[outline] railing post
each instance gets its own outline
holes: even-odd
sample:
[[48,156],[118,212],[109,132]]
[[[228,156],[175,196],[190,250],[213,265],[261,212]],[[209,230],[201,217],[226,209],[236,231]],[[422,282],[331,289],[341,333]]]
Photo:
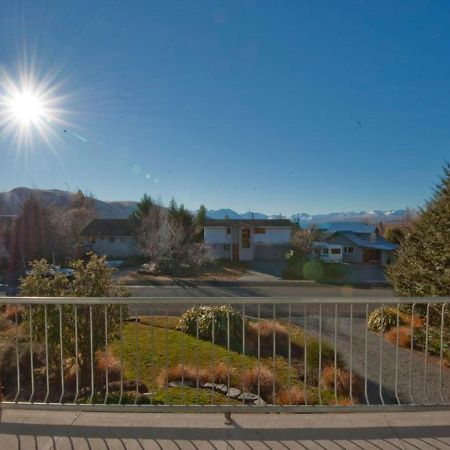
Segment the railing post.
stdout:
[[228,425],[232,425],[233,421],[232,423],[231,412],[226,412],[224,413],[225,419],[225,424]]

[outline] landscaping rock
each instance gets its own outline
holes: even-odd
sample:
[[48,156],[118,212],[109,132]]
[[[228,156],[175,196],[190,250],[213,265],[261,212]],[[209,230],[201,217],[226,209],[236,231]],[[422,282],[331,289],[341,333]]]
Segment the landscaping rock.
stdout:
[[215,383],[203,383],[202,387],[206,389],[210,389],[214,390],[216,388],[217,384]]
[[168,383],[168,386],[171,387],[192,387],[194,386],[194,382],[190,380],[186,380],[182,381],[183,380],[176,380],[178,381],[173,381]]
[[246,403],[251,403],[259,399],[258,395],[251,393],[249,393],[245,392],[238,396],[237,399],[242,401],[242,400]]
[[269,404],[265,402],[266,401],[261,398],[259,398],[253,402],[253,405],[260,406],[264,406]]
[[228,391],[228,389],[227,385],[221,384],[216,384],[215,389],[217,391],[222,393],[226,395]]
[[241,390],[236,388],[230,387],[230,388],[227,393],[227,396],[234,399],[239,397],[240,396],[242,391]]

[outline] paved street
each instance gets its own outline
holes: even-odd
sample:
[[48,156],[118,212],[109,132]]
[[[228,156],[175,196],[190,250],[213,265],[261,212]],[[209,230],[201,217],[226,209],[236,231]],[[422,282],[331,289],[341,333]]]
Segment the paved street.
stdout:
[[393,294],[392,290],[384,287],[376,288],[370,288],[346,286],[329,285],[312,283],[303,283],[299,285],[292,285],[282,282],[269,285],[258,285],[258,283],[238,284],[219,285],[214,286],[208,285],[202,285],[193,287],[186,283],[179,282],[177,286],[127,286],[126,288],[130,291],[132,296],[147,297],[197,297],[220,296],[266,297],[352,297],[356,298],[361,297],[391,297]]
[[276,415],[272,414],[258,415],[233,415],[233,425],[225,425],[221,414],[147,414],[131,413],[125,414],[28,411],[4,411],[0,428],[0,448],[11,450],[122,450],[174,449],[179,450],[265,449],[284,450],[309,449],[313,450],[408,449],[433,450],[450,448],[450,411],[421,413],[379,413]]

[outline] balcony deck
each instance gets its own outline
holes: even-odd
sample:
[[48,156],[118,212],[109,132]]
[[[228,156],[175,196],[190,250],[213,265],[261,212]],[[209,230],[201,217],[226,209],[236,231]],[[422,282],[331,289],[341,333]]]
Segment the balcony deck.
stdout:
[[0,447],[9,450],[44,450],[55,449],[59,450],[174,449],[373,449],[450,449],[450,411],[420,412],[332,414],[272,415],[232,415],[233,425],[225,425],[223,416],[219,414],[146,414],[134,413],[122,414],[89,412],[4,410],[0,426]]

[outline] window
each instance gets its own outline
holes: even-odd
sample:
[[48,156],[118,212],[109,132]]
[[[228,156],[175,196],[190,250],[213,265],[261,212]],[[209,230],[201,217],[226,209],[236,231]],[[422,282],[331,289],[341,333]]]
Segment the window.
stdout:
[[226,251],[230,251],[231,247],[230,244],[224,244],[223,246],[223,250]]
[[241,238],[242,236],[242,244],[241,242],[242,248],[249,248],[251,247],[251,243],[250,234],[251,233],[249,228],[243,228]]
[[121,243],[126,243],[126,237],[121,237],[120,240]]
[[96,238],[95,237],[91,237],[90,242],[90,244],[95,244],[96,242]]
[[329,249],[327,248],[323,248],[322,250],[322,254],[327,254],[328,256],[329,252]]
[[109,243],[115,243],[115,237],[109,237]]
[[257,227],[255,228],[254,229],[254,234],[264,234],[266,233],[266,229],[261,227]]
[[344,253],[353,254],[354,252],[354,248],[350,246],[345,246],[344,249]]
[[231,227],[227,227],[226,229],[226,233],[229,234],[231,234]]
[[336,255],[341,254],[341,249],[339,248],[332,248],[331,250],[331,254]]

